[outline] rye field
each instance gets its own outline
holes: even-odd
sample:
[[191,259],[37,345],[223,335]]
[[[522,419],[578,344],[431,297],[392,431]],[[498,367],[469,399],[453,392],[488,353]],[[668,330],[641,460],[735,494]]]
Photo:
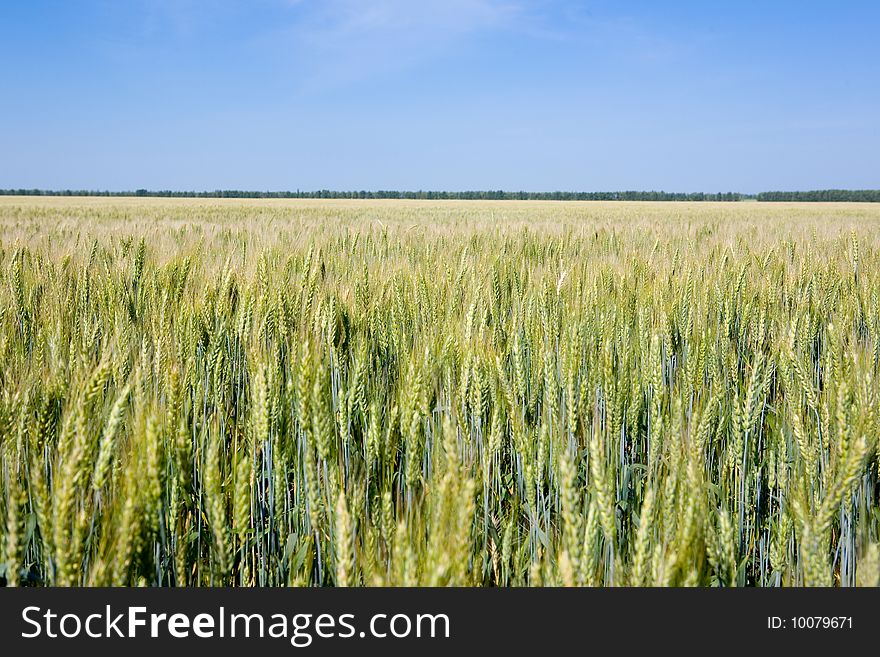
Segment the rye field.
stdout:
[[271,201],[37,198],[0,198],[0,574],[8,585],[221,586],[876,586],[880,580],[880,388],[880,204]]

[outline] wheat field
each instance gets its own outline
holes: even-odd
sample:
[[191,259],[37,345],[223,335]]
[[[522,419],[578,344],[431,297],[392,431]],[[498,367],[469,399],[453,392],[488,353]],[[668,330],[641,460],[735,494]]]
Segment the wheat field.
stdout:
[[877,450],[880,406],[880,204],[266,201],[0,198],[0,572],[8,585],[295,586],[877,586],[880,579],[880,488]]

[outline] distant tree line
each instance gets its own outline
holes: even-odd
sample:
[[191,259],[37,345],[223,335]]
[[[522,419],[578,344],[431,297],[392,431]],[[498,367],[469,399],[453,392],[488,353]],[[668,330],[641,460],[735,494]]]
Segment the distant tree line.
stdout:
[[820,190],[785,192],[781,191],[763,192],[757,195],[758,201],[788,201],[811,202],[880,202],[880,190],[850,190],[828,189]]
[[139,189],[134,191],[11,189],[0,189],[0,195],[44,196],[153,197],[188,198],[321,199],[405,199],[428,200],[536,200],[559,201],[714,201],[733,202],[747,200],[772,201],[833,201],[880,202],[880,190],[823,190],[784,192],[780,191],[762,192],[756,195],[733,192],[720,192],[716,193],[694,192],[688,193],[655,191],[579,192],[566,191],[538,192],[491,190],[483,191],[403,191],[389,190],[367,191],[342,191],[326,190],[304,191],[252,191],[236,190],[190,191],[154,190]]
[[113,197],[134,196],[138,197],[239,198],[338,199],[405,199],[428,200],[501,200],[622,201],[738,201],[754,197],[734,192],[706,193],[702,192],[686,193],[655,191],[580,192],[563,191],[537,192],[492,190],[484,191],[403,191],[389,190],[367,191],[339,191],[327,190],[305,191],[249,191],[237,190],[193,191],[153,190],[140,189],[133,191],[12,189],[0,190],[0,195],[45,196],[94,196]]

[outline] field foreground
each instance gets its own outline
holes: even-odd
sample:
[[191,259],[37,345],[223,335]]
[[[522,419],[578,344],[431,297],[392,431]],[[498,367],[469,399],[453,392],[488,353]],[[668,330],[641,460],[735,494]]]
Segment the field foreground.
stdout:
[[11,198],[0,198],[0,573],[8,584],[101,585],[759,585],[878,585],[880,581],[880,430],[880,204],[217,201],[213,200]]

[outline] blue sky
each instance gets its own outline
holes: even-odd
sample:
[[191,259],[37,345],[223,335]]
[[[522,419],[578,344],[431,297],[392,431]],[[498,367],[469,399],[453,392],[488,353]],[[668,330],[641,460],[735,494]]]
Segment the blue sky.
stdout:
[[0,97],[0,187],[124,189],[425,189],[588,190],[651,189],[702,191],[880,187],[880,3],[787,1],[676,2],[511,0],[135,0],[1,1],[0,6],[0,59],[4,63]]

